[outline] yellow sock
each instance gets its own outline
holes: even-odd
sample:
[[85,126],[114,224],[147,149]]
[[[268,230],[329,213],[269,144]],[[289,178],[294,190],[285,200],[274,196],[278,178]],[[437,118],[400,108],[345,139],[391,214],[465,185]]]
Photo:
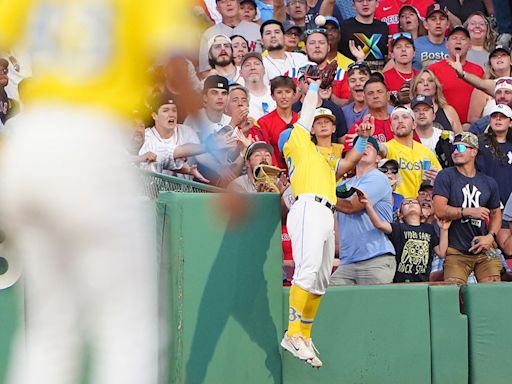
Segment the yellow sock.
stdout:
[[301,323],[301,333],[306,339],[311,337],[311,332],[314,320],[319,307],[322,296],[309,293],[307,301],[302,314]]
[[289,317],[288,328],[287,332],[289,336],[301,333],[301,320],[304,309],[309,296],[309,292],[293,284],[290,289],[289,302]]

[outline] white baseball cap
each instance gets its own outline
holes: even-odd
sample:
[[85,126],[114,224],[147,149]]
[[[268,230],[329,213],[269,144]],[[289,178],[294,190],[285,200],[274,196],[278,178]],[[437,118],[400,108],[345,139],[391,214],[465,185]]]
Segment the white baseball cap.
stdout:
[[497,104],[497,105],[493,107],[489,114],[491,116],[495,113],[500,113],[509,118],[510,119],[512,119],[512,110],[508,105],[504,104]]
[[329,118],[332,122],[334,122],[336,118],[335,116],[330,109],[321,107],[319,109],[318,107],[315,111],[314,119],[316,119],[320,117],[325,117]]

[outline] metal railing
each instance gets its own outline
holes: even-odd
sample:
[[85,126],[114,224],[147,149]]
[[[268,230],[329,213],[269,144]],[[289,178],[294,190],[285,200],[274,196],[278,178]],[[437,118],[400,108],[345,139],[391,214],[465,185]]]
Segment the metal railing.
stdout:
[[160,192],[169,192],[167,191],[190,193],[215,193],[222,192],[223,189],[205,184],[179,178],[149,171],[141,170],[141,176],[143,183],[144,191],[144,195],[152,199],[156,199]]

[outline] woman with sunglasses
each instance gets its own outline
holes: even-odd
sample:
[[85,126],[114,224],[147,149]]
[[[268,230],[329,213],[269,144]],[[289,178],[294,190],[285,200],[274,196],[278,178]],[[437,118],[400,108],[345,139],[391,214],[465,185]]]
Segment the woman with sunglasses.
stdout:
[[512,109],[508,106],[503,104],[499,104],[490,112],[490,123],[485,133],[481,136],[479,148],[479,153],[477,157],[477,168],[482,172],[490,176],[495,179],[498,185],[502,204],[505,205],[509,196],[512,191]]
[[467,60],[468,60],[481,66],[485,71],[489,57],[489,53],[494,47],[496,36],[487,19],[482,12],[474,12],[469,16],[464,25],[469,32],[470,36],[471,47],[467,54]]
[[[489,54],[488,67],[485,78],[491,80],[495,80],[501,77],[510,77],[512,74],[512,69],[510,52],[508,48],[501,46],[496,46],[496,48]],[[496,104],[494,96],[490,96],[480,89],[475,89],[472,93],[468,115],[468,120],[471,122],[475,122],[483,116],[487,116]]]
[[441,85],[436,75],[431,70],[424,68],[411,80],[411,99],[419,95],[430,96],[434,102],[435,122],[439,123],[445,130],[451,130],[457,133],[462,131],[461,123],[456,111],[452,106],[448,104],[444,96]]

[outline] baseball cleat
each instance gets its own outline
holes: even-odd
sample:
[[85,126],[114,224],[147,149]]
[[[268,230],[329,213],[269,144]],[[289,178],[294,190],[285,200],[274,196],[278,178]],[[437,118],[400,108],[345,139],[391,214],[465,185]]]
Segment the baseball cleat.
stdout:
[[315,358],[316,356],[309,347],[308,349],[303,336],[299,334],[290,336],[286,332],[281,342],[281,346],[286,350],[290,352],[293,356],[301,360],[307,361]]
[[311,338],[309,339],[305,339],[305,342],[306,346],[314,356],[312,359],[308,359],[306,362],[314,368],[321,368],[323,365],[322,361],[318,358],[317,354],[320,354],[318,350],[316,348]]

